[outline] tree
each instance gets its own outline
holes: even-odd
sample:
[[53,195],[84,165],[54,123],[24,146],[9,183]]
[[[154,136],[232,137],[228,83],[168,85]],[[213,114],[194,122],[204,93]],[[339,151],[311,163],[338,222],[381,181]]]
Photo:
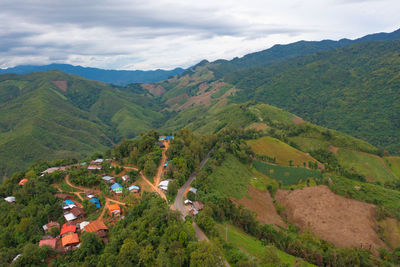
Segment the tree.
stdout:
[[190,254],[190,266],[195,267],[204,267],[223,266],[223,260],[222,253],[221,249],[211,242],[201,241],[203,242],[200,242],[195,245],[196,247],[194,251]]

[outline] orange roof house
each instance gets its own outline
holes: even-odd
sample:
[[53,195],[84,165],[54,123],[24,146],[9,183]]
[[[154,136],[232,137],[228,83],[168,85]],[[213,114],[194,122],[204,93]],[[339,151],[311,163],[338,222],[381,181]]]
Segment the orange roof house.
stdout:
[[118,204],[110,204],[109,206],[108,204],[108,209],[110,217],[111,216],[119,216],[121,212],[121,210]]
[[79,244],[80,241],[79,240],[78,234],[74,233],[74,234],[64,236],[61,240],[63,248],[64,247],[72,245],[76,245]]
[[76,229],[76,225],[70,225],[64,224],[61,229],[60,235],[62,236],[66,234],[72,232],[70,233],[75,233]]
[[49,246],[54,249],[56,248],[56,243],[57,239],[55,238],[51,238],[53,239],[49,239],[41,240],[39,243],[39,247],[46,246],[44,245]]
[[25,178],[23,179],[19,182],[19,185],[24,186],[28,181],[29,180]]
[[90,222],[88,225],[85,226],[85,231],[88,232],[96,232],[102,230],[108,230],[107,226],[101,221],[99,220],[98,220]]

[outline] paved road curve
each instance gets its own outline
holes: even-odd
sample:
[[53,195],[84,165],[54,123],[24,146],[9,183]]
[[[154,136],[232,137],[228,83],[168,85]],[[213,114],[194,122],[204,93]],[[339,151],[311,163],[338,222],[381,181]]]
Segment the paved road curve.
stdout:
[[[191,174],[191,175],[184,185],[178,190],[177,195],[173,204],[171,208],[175,210],[176,210],[180,211],[184,218],[187,214],[188,216],[188,213],[184,205],[183,200],[184,194],[189,187],[190,185],[196,177],[197,173],[198,172],[195,172]],[[213,150],[211,150],[203,160],[200,164],[199,169],[202,169],[210,157],[211,151]]]

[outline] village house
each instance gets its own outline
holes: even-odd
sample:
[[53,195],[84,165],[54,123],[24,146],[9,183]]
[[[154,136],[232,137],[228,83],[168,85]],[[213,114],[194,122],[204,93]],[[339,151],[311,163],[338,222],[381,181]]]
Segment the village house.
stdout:
[[60,229],[60,224],[57,222],[52,221],[47,224],[42,226],[42,227],[45,232],[49,231],[54,228]]
[[136,185],[131,185],[128,189],[130,192],[135,193],[139,193],[140,189],[140,187]]
[[83,221],[85,222],[80,222],[82,223],[78,224],[79,225],[79,229],[82,231],[84,231],[86,226],[91,223],[87,221]]
[[127,182],[129,180],[129,176],[127,175],[125,175],[120,178],[125,182]]
[[64,248],[69,247],[75,246],[79,244],[80,241],[79,240],[78,234],[74,233],[75,234],[70,234],[63,237],[62,237],[61,241],[62,245]]
[[89,165],[87,169],[90,170],[101,170],[102,168],[102,166],[93,165]]
[[110,186],[112,187],[110,187],[113,192],[117,194],[121,194],[123,190],[123,189],[122,185],[118,183],[115,183]]
[[108,183],[110,183],[113,179],[114,181],[114,177],[110,176],[103,176],[102,179],[104,181]]
[[71,234],[76,232],[76,225],[74,224],[63,224],[63,226],[62,227],[59,235],[62,237],[66,235]]
[[107,233],[108,229],[106,225],[100,220],[96,220],[91,222],[86,226],[84,230],[85,232],[89,232],[96,233],[99,238],[103,238],[107,237]]
[[189,190],[189,192],[192,192],[193,194],[197,194],[197,189],[193,187],[192,186]]
[[92,160],[90,163],[90,164],[95,165],[101,165],[104,161],[105,160],[98,158],[100,159]]
[[41,176],[45,175],[46,174],[50,174],[56,171],[60,171],[64,172],[66,171],[66,167],[52,167],[47,169],[40,174],[42,174]]
[[13,196],[9,196],[3,199],[5,200],[5,201],[10,203],[14,203],[16,200],[17,199]]
[[49,239],[44,239],[39,241],[39,247],[46,246],[48,246],[52,248],[53,249],[57,248],[56,247],[56,245],[57,239],[55,238],[51,238]]
[[69,200],[64,200],[62,204],[63,209],[66,210],[71,209],[77,206],[75,204],[73,201]]
[[165,192],[169,191],[168,190],[168,188],[169,182],[172,180],[168,179],[167,180],[161,181],[158,186],[159,188]]
[[75,219],[80,219],[84,217],[85,215],[85,211],[81,208],[77,207],[73,207],[70,211],[70,213],[71,213],[77,218]]
[[86,196],[90,199],[95,197],[95,193],[91,190],[89,190],[85,192]]
[[69,222],[74,220],[77,219],[75,215],[72,213],[65,213],[64,216],[65,220]]
[[99,199],[98,199],[94,197],[90,199],[89,200],[89,201],[96,205],[97,208],[100,208],[101,206]]
[[121,213],[121,210],[119,205],[117,204],[111,204],[109,205],[108,206],[108,214],[112,217],[119,217]]

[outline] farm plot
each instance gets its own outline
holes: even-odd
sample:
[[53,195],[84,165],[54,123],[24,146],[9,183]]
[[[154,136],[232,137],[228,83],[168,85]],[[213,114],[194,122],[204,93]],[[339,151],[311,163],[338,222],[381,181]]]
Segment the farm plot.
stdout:
[[291,167],[275,165],[270,164],[259,161],[254,161],[253,164],[256,170],[267,175],[267,176],[275,179],[279,181],[286,186],[295,185],[305,181],[309,178],[318,179],[322,177],[319,171],[302,168],[295,167]]

